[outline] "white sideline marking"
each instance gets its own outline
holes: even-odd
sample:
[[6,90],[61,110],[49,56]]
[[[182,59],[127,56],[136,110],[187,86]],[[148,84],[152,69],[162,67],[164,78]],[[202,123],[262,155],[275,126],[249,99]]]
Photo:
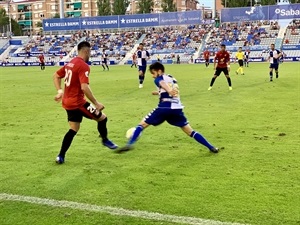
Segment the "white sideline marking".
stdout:
[[28,196],[7,194],[5,193],[0,193],[0,200],[11,201],[25,202],[30,203],[41,205],[45,205],[53,207],[58,207],[67,208],[85,211],[97,212],[111,214],[111,215],[126,216],[140,218],[151,220],[170,222],[183,224],[198,225],[245,225],[247,224],[234,223],[203,219],[194,217],[190,217],[170,215],[152,212],[135,210],[129,210],[121,208],[105,206],[101,206],[89,204],[67,201],[63,201],[51,199],[34,197]]

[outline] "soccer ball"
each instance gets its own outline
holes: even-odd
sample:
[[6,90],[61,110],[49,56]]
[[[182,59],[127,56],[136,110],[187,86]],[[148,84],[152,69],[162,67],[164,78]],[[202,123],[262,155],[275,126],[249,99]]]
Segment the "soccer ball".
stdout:
[[[134,127],[129,129],[128,129],[126,133],[126,138],[129,139],[133,136],[134,133],[136,128]],[[140,137],[139,135],[138,139]]]

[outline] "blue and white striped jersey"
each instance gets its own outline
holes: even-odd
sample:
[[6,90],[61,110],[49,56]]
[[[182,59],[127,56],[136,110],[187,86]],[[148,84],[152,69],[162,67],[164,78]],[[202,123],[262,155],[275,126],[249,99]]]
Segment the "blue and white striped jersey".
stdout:
[[138,66],[147,66],[147,57],[150,57],[150,55],[148,51],[144,50],[138,50],[137,53],[137,62]]
[[[180,99],[179,91],[179,87],[177,83],[177,80],[170,75],[164,74],[162,75],[157,77],[154,81],[158,89],[159,94],[160,96],[159,101],[158,108],[164,108],[179,109],[183,109],[184,107],[181,102]],[[178,91],[178,95],[173,97],[168,94],[160,85],[160,83],[162,80],[173,89],[177,90]]]
[[[271,49],[269,53],[270,59],[270,63],[273,64],[279,64],[279,60],[278,55],[279,57],[280,51],[276,49],[272,51]],[[275,57],[277,58],[274,58]]]

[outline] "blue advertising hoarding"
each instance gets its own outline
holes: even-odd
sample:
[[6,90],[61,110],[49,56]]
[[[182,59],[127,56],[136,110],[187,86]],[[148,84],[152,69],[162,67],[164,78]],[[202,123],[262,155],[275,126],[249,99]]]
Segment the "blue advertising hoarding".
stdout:
[[283,45],[282,48],[282,50],[300,50],[300,45]]
[[202,24],[202,12],[198,10],[196,11],[176,12],[172,12],[156,14],[137,14],[129,15],[109,16],[87,17],[70,18],[58,19],[43,19],[43,27],[44,31],[55,31],[78,30],[107,29],[116,28],[127,28],[150,27],[160,26],[179,25],[185,25]]
[[119,24],[118,16],[107,16],[103,17],[86,17],[80,18],[81,25],[81,29],[92,29],[111,28],[118,28]]
[[82,18],[70,18],[66,19],[49,19],[43,20],[43,27],[44,31],[53,31],[70,30],[80,30],[81,28],[81,23],[80,19]]
[[291,4],[289,5],[279,5],[269,6],[269,20],[289,19],[291,19],[300,18],[300,4]]
[[252,7],[232,8],[225,8],[221,10],[221,22],[238,22],[242,21],[261,20],[268,20],[268,10],[269,10],[268,6],[258,6],[256,7]]
[[261,6],[246,7],[236,8],[225,8],[221,10],[221,22],[238,22],[245,21],[268,20],[291,19],[300,18],[300,4],[290,4],[288,5],[283,5]]
[[184,25],[198,24],[201,22],[202,18],[202,16],[201,11],[187,11],[185,12],[177,12],[165,13],[159,14],[160,16],[159,24],[162,26],[179,25],[183,24]]
[[120,23],[119,28],[138,27],[146,27],[159,26],[159,14],[135,14],[131,15],[123,15],[119,16],[119,19]]

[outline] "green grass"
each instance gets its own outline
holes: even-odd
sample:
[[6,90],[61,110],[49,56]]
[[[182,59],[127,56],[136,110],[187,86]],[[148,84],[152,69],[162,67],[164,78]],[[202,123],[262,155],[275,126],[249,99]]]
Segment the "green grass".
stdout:
[[[200,132],[212,143],[225,149],[216,155],[210,154],[206,149],[184,134],[180,129],[164,124],[156,128],[151,127],[144,132],[134,151],[121,155],[114,154],[109,150],[101,146],[94,121],[85,120],[68,153],[64,165],[55,165],[54,160],[59,150],[63,136],[68,129],[65,111],[53,99],[56,92],[52,83],[52,75],[57,67],[47,67],[43,73],[36,67],[0,68],[0,105],[1,109],[0,126],[1,134],[0,155],[0,193],[6,193],[64,200],[107,206],[123,207],[127,209],[151,211],[166,214],[189,216],[222,221],[246,223],[257,225],[300,225],[300,206],[299,202],[300,184],[300,63],[284,63],[280,69],[280,78],[271,83],[268,80],[268,64],[250,64],[245,70],[246,76],[237,76],[232,72],[233,91],[229,91],[226,79],[223,75],[218,78],[212,91],[207,91],[213,72],[212,68],[205,69],[204,65],[166,65],[167,72],[175,76],[179,83],[185,113],[194,129]],[[109,120],[109,137],[120,145],[126,144],[125,133],[127,129],[134,126],[157,105],[157,97],[151,95],[154,85],[151,77],[148,73],[143,90],[138,88],[136,70],[123,66],[111,67],[111,72],[102,72],[101,68],[93,66],[91,70],[91,87],[95,95],[106,107],[105,111]],[[0,201],[0,224],[132,224],[169,224],[141,219],[50,207],[17,202]],[[232,70],[238,66],[233,64]]]

